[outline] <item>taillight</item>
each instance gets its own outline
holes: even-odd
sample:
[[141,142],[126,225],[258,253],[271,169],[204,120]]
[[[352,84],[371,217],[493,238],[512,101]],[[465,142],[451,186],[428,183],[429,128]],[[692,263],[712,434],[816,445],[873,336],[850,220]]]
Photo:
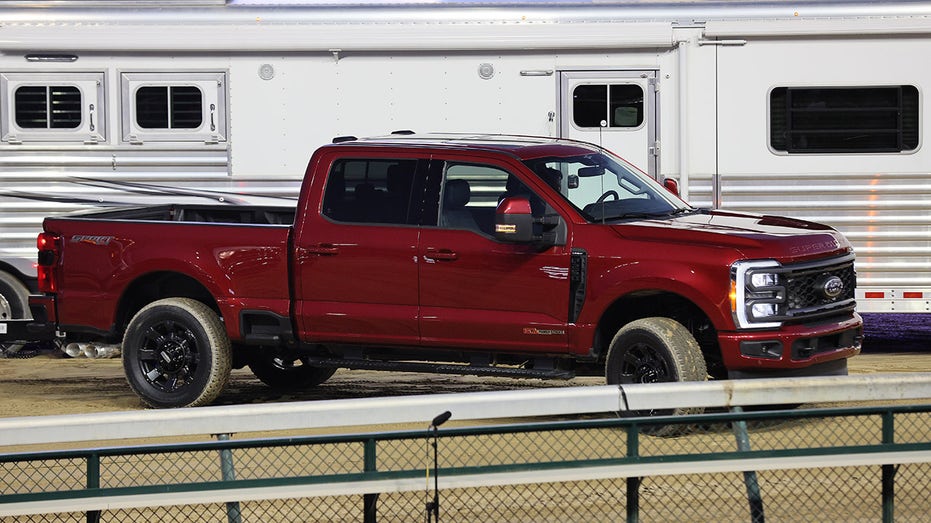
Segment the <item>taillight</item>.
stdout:
[[52,233],[43,232],[38,235],[37,239],[38,259],[37,274],[39,291],[45,293],[55,293],[58,289],[58,273],[57,268],[60,257],[60,251],[61,237]]

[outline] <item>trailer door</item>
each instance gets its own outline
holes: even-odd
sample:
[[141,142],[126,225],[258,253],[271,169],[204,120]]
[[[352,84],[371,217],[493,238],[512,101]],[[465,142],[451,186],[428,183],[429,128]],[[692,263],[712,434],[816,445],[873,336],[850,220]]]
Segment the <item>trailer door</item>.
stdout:
[[560,136],[601,145],[629,161],[656,179],[659,172],[659,151],[657,138],[656,70],[638,70],[634,71],[560,71],[559,105],[560,109]]

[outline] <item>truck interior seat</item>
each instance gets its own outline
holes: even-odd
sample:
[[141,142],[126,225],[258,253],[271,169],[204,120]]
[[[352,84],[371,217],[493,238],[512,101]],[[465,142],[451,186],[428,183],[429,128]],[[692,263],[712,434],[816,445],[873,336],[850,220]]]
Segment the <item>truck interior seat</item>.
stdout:
[[470,211],[465,208],[471,197],[471,188],[467,180],[456,179],[447,181],[444,190],[443,203],[444,203],[441,215],[440,225],[444,227],[470,229],[477,232],[480,230],[475,220]]

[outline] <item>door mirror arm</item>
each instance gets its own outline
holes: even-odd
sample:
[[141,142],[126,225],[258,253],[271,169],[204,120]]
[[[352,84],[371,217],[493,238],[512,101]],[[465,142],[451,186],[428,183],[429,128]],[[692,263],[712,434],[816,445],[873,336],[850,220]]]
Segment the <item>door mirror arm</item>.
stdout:
[[678,181],[672,178],[665,178],[663,181],[663,185],[666,190],[676,196],[680,196],[680,190]]
[[534,217],[532,211],[530,200],[527,196],[512,196],[502,200],[496,209],[495,238],[499,241],[510,243],[516,243],[536,245],[542,250],[563,243],[559,239],[565,237],[565,226],[562,217],[555,213],[548,213],[541,217]]

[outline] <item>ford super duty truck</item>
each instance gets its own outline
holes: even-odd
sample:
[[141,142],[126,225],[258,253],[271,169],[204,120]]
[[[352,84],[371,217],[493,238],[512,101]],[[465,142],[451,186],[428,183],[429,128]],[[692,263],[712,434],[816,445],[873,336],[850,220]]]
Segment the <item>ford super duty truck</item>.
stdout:
[[38,240],[39,294],[30,298],[34,318],[25,325],[2,321],[6,338],[59,330],[84,343],[122,343],[123,363],[130,387],[151,407],[207,405],[221,393],[232,369],[248,366],[260,380],[276,388],[310,387],[323,382],[339,368],[558,378],[602,372],[609,383],[845,374],[848,358],[859,353],[863,323],[855,311],[854,253],[843,236],[828,226],[792,219],[694,208],[620,158],[596,146],[558,139],[504,136],[396,135],[377,139],[345,139],[318,149],[310,160],[296,208],[177,205],[142,207],[47,219]]

